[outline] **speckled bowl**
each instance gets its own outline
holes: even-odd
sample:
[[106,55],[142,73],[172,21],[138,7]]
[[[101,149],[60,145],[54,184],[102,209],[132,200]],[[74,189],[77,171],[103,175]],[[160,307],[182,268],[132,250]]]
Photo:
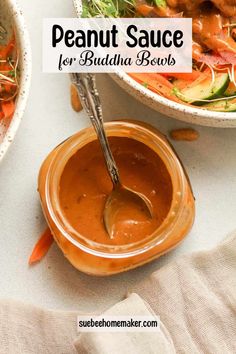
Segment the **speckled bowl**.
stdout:
[[0,120],[0,160],[2,159],[11,143],[13,140],[20,123],[22,116],[24,112],[29,91],[30,84],[31,70],[31,53],[28,33],[25,27],[24,21],[22,13],[17,4],[15,0],[0,0],[0,21],[9,34],[12,30],[14,28],[18,45],[20,58],[19,57],[20,80],[20,84],[15,113],[14,114],[11,120],[7,119]]
[[[208,126],[213,127],[236,127],[236,113],[228,113],[209,111],[204,110],[190,106],[183,105],[162,97],[155,93],[149,90],[131,78],[124,72],[121,72],[110,75],[124,90],[143,103],[161,113],[167,116],[190,123]],[[82,12],[82,0],[73,0],[77,15],[80,17]]]

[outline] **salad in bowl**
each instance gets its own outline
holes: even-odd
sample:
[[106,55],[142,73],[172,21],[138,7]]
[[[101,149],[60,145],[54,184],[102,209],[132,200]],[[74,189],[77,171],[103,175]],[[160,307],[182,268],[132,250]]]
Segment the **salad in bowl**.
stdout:
[[178,18],[183,17],[192,18],[193,41],[192,46],[192,73],[119,73],[111,75],[117,82],[130,93],[153,108],[167,115],[190,122],[214,126],[236,126],[236,88],[236,5],[234,0],[214,0],[210,1],[200,0],[195,1],[185,0],[101,0],[84,0],[79,7],[79,1],[74,0],[78,14],[84,17],[102,16],[107,17],[145,17]]

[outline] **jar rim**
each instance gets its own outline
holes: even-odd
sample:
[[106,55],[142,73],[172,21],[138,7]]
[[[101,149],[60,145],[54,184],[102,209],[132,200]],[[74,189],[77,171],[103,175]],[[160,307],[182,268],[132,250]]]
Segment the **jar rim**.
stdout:
[[[56,155],[49,165],[45,186],[45,193],[46,203],[50,217],[57,228],[64,237],[75,246],[85,252],[99,257],[110,258],[125,258],[137,255],[146,252],[164,242],[171,233],[175,226],[184,207],[184,200],[187,183],[185,176],[185,172],[178,157],[166,138],[156,128],[141,123],[126,121],[115,121],[105,123],[105,128],[108,136],[119,136],[131,138],[139,141],[154,150],[162,160],[166,167],[170,176],[172,184],[172,200],[169,211],[161,225],[150,235],[139,241],[123,245],[113,245],[103,244],[93,241],[82,235],[70,225],[61,211],[58,193],[58,189],[61,175],[66,164],[76,151],[90,142],[97,139],[96,134],[92,127],[86,128],[75,134],[62,143],[58,146]],[[155,145],[159,153],[150,146]],[[66,152],[61,151],[67,146]],[[146,138],[148,142],[142,141]]]

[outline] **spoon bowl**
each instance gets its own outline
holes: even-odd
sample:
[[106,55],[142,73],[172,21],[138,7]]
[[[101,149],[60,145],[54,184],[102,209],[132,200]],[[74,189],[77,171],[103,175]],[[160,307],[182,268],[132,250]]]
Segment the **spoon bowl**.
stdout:
[[[116,232],[116,227],[117,223],[127,221],[131,224],[131,223],[136,224],[144,218],[149,219],[153,217],[153,208],[151,203],[149,199],[144,195],[142,193],[136,192],[129,188],[122,185],[119,185],[114,187],[112,191],[108,197],[105,205],[103,218],[105,227],[110,237],[111,238],[115,238]],[[128,216],[129,214],[129,210],[132,210],[132,218]]]

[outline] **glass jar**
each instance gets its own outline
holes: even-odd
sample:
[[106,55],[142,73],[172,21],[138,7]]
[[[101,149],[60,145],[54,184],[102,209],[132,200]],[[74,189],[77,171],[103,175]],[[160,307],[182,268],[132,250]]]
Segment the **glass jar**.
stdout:
[[185,171],[179,159],[166,138],[156,129],[146,124],[129,121],[113,121],[105,124],[107,136],[128,137],[143,143],[159,155],[166,167],[170,175],[173,189],[173,195],[170,209],[168,214],[163,222],[153,234],[138,242],[117,246],[101,244],[90,240],[82,235],[69,224],[62,212],[59,200],[59,190],[60,178],[64,168],[69,159],[81,148],[90,142],[96,139],[96,134],[92,127],[87,128],[74,135],[59,145],[51,152],[43,163],[40,170],[38,182],[38,187],[43,211],[55,240],[68,260],[79,270],[89,274],[98,275],[109,275],[125,271],[136,267],[151,261],[177,246],[187,234],[191,228],[194,220],[195,212],[195,208],[194,199],[190,183]]

